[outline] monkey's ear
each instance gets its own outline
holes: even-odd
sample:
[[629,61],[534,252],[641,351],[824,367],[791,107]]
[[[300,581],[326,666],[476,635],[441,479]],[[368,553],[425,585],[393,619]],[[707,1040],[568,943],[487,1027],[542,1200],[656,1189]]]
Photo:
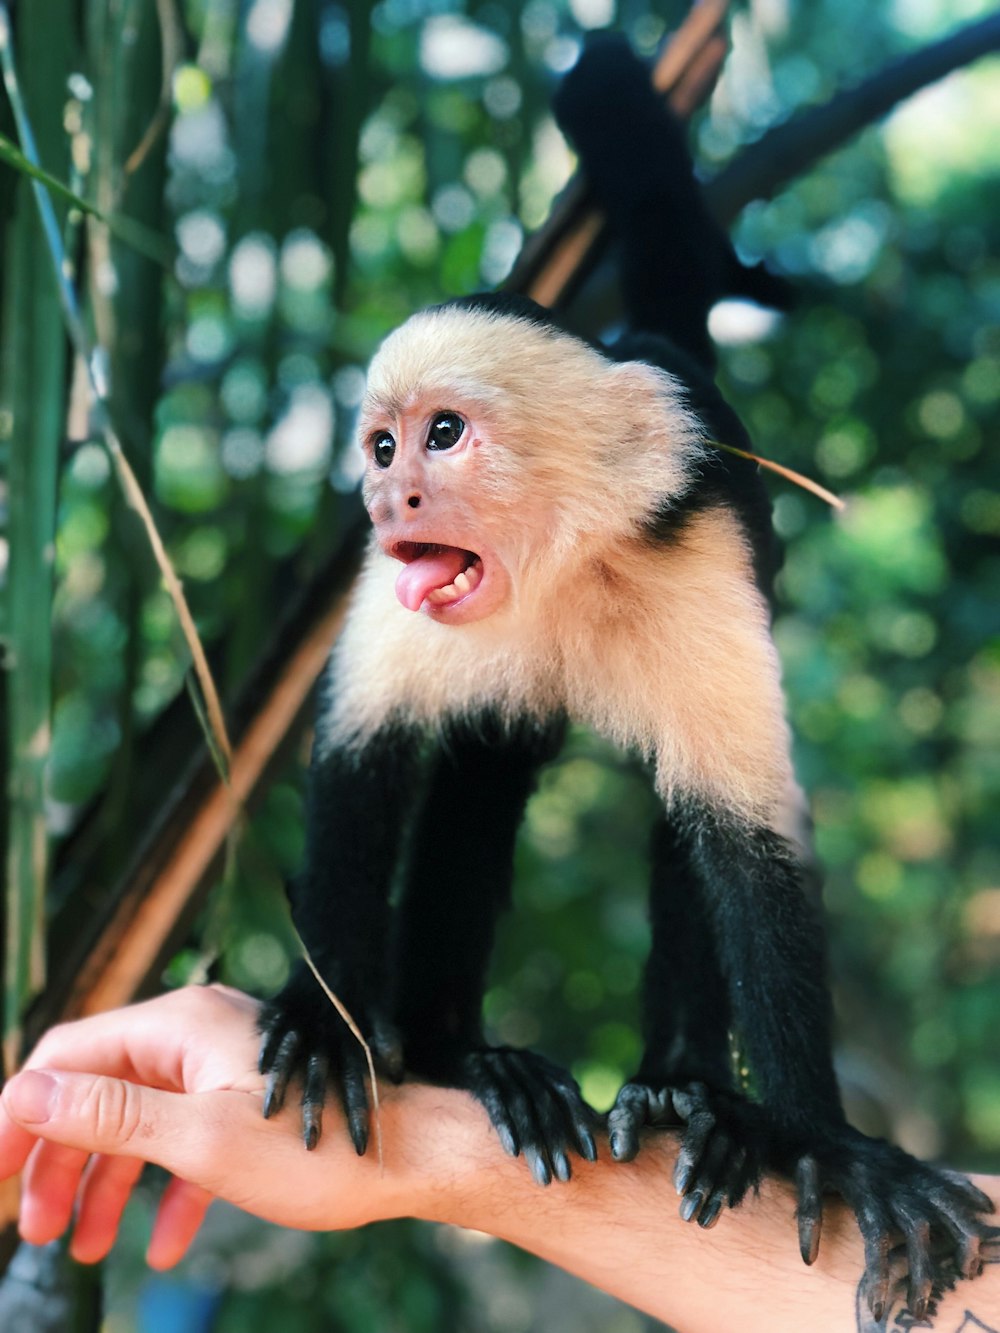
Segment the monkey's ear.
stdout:
[[688,437],[700,438],[700,423],[688,404],[686,387],[678,378],[661,368],[642,361],[624,361],[611,366],[609,378],[612,395],[620,411],[624,411],[627,417],[641,423],[641,430],[646,436],[667,432],[675,441],[684,442]]
[[[619,441],[616,462],[619,478],[625,473],[632,476],[641,491],[653,490],[659,495],[680,493],[688,487],[695,458],[701,453],[704,434],[700,421],[687,404],[685,386],[664,369],[639,361],[624,361],[611,366],[609,374],[608,409],[617,415],[612,437]],[[637,494],[633,500],[643,507]]]
[[617,390],[639,404],[646,404],[651,407],[683,399],[683,387],[680,381],[660,368],[644,361],[628,360],[613,364],[610,370],[611,379]]

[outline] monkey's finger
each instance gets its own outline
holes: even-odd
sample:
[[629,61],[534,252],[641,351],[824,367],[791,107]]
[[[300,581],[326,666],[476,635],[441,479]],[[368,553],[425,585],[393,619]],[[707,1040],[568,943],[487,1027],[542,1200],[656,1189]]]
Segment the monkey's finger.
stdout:
[[742,1148],[738,1155],[727,1198],[727,1205],[732,1208],[740,1203],[750,1188],[758,1189],[762,1171],[760,1158],[758,1154]]
[[613,1159],[619,1161],[631,1161],[639,1152],[639,1130],[648,1121],[649,1104],[647,1088],[639,1084],[627,1083],[622,1087],[608,1116],[609,1145]]
[[933,1263],[930,1248],[930,1225],[926,1218],[909,1218],[901,1210],[897,1210],[900,1214],[905,1239],[909,1271],[907,1303],[910,1312],[919,1322],[925,1318],[932,1291]]
[[566,1136],[566,1126],[562,1115],[561,1104],[557,1103],[549,1086],[520,1054],[511,1052],[508,1058],[512,1076],[519,1082],[538,1128],[538,1148],[543,1151],[556,1179],[566,1182],[571,1178],[571,1167],[564,1148]]
[[[934,1174],[943,1177],[952,1190],[958,1193],[967,1204],[977,1211],[993,1214],[996,1210],[993,1200],[960,1172],[938,1167],[934,1169]],[[936,1196],[944,1191],[934,1191]],[[935,1197],[935,1203],[939,1202],[939,1198]]]
[[395,1026],[379,1015],[373,1021],[370,1045],[373,1053],[388,1077],[395,1083],[401,1083],[405,1070],[401,1038]]
[[936,1207],[943,1227],[952,1238],[956,1252],[955,1258],[962,1276],[968,1278],[976,1277],[982,1272],[983,1266],[981,1251],[982,1243],[986,1239],[990,1229],[982,1224],[968,1218],[963,1210],[957,1209],[947,1200],[939,1200]]
[[686,1085],[670,1089],[670,1099],[674,1110],[681,1121],[686,1122],[697,1112],[707,1110],[707,1089],[703,1083],[693,1082]]
[[369,1131],[369,1107],[365,1081],[367,1073],[367,1064],[358,1061],[352,1050],[343,1061],[340,1071],[340,1085],[341,1097],[350,1137],[358,1155],[364,1155],[367,1147]]
[[592,1162],[597,1161],[597,1147],[593,1131],[596,1124],[596,1118],[592,1110],[583,1099],[576,1081],[571,1079],[568,1083],[561,1081],[553,1083],[553,1091],[562,1106],[564,1116],[570,1132],[570,1136],[577,1151],[586,1160]]
[[308,1059],[306,1069],[301,1106],[302,1110],[302,1135],[307,1150],[313,1150],[318,1143],[322,1132],[322,1119],[329,1067],[329,1060],[325,1054],[313,1054]]
[[890,1242],[890,1222],[882,1208],[871,1195],[861,1192],[858,1196],[855,1209],[864,1244],[866,1263],[864,1281],[869,1307],[876,1322],[881,1320],[889,1298],[891,1285]]
[[687,1122],[674,1170],[673,1182],[678,1194],[686,1194],[696,1178],[696,1173],[711,1136],[716,1126],[716,1117],[709,1111],[695,1111]]
[[698,1218],[698,1225],[704,1229],[708,1229],[714,1226],[718,1219],[724,1206],[733,1207],[743,1196],[746,1186],[742,1183],[746,1176],[747,1150],[741,1146],[735,1149],[727,1165],[727,1169],[705,1203]]
[[539,1124],[531,1099],[527,1094],[510,1062],[509,1052],[490,1052],[486,1057],[487,1066],[502,1094],[516,1128],[522,1153],[536,1182],[544,1186],[550,1185],[553,1175],[553,1165],[547,1153],[544,1134]]
[[265,1026],[258,1061],[258,1073],[267,1074],[273,1068],[275,1061],[282,1046],[295,1033],[277,1020]]
[[511,1156],[518,1156],[520,1152],[520,1142],[513,1119],[502,1095],[480,1054],[476,1053],[467,1057],[465,1063],[466,1085],[484,1107],[506,1153]]
[[269,1074],[263,1106],[263,1115],[266,1120],[281,1110],[284,1103],[288,1086],[296,1067],[301,1043],[299,1034],[293,1030],[284,1034],[265,1066],[263,1052],[261,1059],[261,1072]]
[[797,1193],[797,1205],[796,1214],[800,1252],[803,1262],[811,1266],[818,1256],[822,1227],[822,1195],[818,1163],[815,1157],[807,1154],[797,1160],[795,1171],[795,1181]]
[[510,1059],[513,1072],[520,1082],[533,1108],[555,1176],[564,1183],[571,1178],[571,1166],[565,1149],[574,1137],[571,1120],[567,1114],[565,1104],[550,1080],[549,1070],[521,1052],[511,1053]]
[[703,1207],[710,1199],[720,1182],[727,1178],[726,1168],[733,1154],[734,1145],[730,1136],[724,1131],[716,1129],[701,1158],[696,1176],[688,1185],[680,1206],[680,1215],[684,1221],[700,1220]]

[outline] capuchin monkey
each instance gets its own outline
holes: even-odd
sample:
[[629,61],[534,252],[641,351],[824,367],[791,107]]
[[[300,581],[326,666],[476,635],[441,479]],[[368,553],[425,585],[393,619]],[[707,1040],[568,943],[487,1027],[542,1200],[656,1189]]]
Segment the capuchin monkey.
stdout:
[[[833,1070],[822,930],[807,884],[779,665],[770,631],[769,595],[777,561],[768,504],[755,464],[716,447],[750,445],[740,422],[715,389],[705,316],[714,299],[741,284],[733,251],[705,213],[678,128],[649,89],[648,74],[622,43],[595,43],[561,89],[556,108],[620,240],[631,329],[608,349],[573,337],[530,300],[497,294],[461,298],[415,315],[385,341],[371,364],[359,425],[372,536],[348,617],[324,678],[310,777],[305,865],[292,890],[295,921],[312,958],[392,1078],[408,1073],[470,1090],[482,1102],[508,1153],[523,1153],[538,1182],[569,1179],[571,1153],[595,1159],[594,1118],[569,1074],[535,1052],[490,1046],[482,1033],[482,999],[497,915],[509,902],[515,837],[540,767],[556,755],[570,719],[644,758],[662,805],[651,854],[652,945],[644,982],[644,1058],[607,1117],[612,1158],[633,1159],[646,1126],[681,1125],[676,1175],[682,1215],[707,1227],[771,1169],[797,1180],[800,1247],[807,1263],[817,1256],[824,1191],[837,1191],[855,1211],[866,1244],[868,1301],[879,1318],[889,1293],[889,1237],[902,1232],[909,1258],[909,1309],[922,1318],[939,1272],[932,1242],[963,1275],[976,1274],[989,1199],[963,1178],[931,1167],[846,1123]],[[290,1079],[301,1080],[305,1145],[316,1145],[327,1088],[338,1090],[357,1152],[365,1152],[369,1129],[365,1053],[303,964],[264,1012],[261,1069],[270,1076],[265,1115],[281,1107]],[[728,1049],[734,1029],[753,1072],[753,1101],[737,1092]]]

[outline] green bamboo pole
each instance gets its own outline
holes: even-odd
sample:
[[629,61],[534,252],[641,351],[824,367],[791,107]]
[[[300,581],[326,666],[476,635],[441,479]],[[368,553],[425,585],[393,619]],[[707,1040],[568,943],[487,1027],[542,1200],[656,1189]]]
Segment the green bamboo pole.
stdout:
[[[93,145],[91,191],[105,215],[120,206],[130,218],[154,234],[167,234],[164,192],[172,75],[182,53],[172,0],[130,0],[113,10],[104,4],[91,7],[85,29],[88,65],[95,75],[91,108]],[[97,343],[107,351],[110,367],[109,414],[128,443],[130,459],[140,486],[148,494],[152,485],[152,423],[160,390],[164,358],[164,272],[155,262],[125,245],[107,226],[88,225],[90,297]],[[126,633],[122,684],[117,711],[121,740],[115,751],[102,806],[103,840],[108,870],[121,863],[134,835],[130,817],[135,791],[136,734],[133,700],[141,662],[141,619],[143,602],[155,575],[146,561],[135,562],[135,516],[123,495],[113,500],[111,545]],[[110,293],[92,277],[110,264],[116,277]]]
[[[44,911],[49,862],[44,807],[46,765],[50,747],[52,651],[51,618],[58,458],[66,411],[66,343],[58,294],[51,276],[51,263],[32,192],[43,187],[22,179],[3,248],[4,284],[0,402],[9,431],[9,567],[6,591],[7,753],[7,832],[3,998],[3,1050],[6,1069],[17,1059],[23,1013],[31,997],[44,986]],[[63,0],[36,0],[20,8],[17,41],[22,93],[37,107],[35,130],[40,158],[54,170],[64,174],[67,154],[61,119],[66,81],[71,69],[71,37]]]

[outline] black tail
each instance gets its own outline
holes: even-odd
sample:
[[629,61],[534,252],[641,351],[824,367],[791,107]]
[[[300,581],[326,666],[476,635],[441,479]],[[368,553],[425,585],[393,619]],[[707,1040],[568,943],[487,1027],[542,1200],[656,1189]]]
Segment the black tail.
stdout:
[[557,90],[554,106],[557,122],[580,154],[582,169],[610,223],[620,254],[621,288],[632,329],[664,335],[712,371],[715,354],[706,328],[712,304],[727,295],[743,295],[781,307],[788,303],[788,288],[759,265],[749,269],[739,261],[726,234],[708,213],[686,144],[684,128],[652,86],[649,67],[633,53],[624,37],[604,34],[588,42],[579,61]]

